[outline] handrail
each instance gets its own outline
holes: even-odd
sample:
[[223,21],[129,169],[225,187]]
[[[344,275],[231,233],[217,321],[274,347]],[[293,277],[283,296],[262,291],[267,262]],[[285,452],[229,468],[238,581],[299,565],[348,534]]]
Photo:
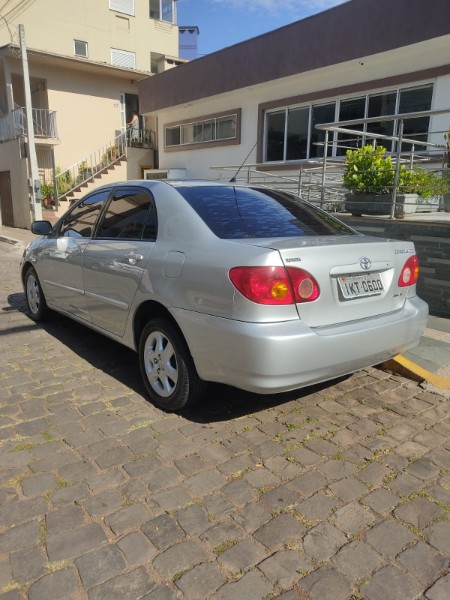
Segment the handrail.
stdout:
[[125,156],[127,143],[127,138],[128,132],[124,131],[118,135],[111,141],[106,143],[65,170],[55,174],[55,188],[54,197],[57,210],[61,198],[65,196],[80,186],[89,181],[94,180],[95,176],[109,167]]
[[[4,142],[18,137],[27,135],[28,129],[25,107],[17,107],[7,114],[0,116],[0,141]],[[37,138],[45,138],[58,139],[56,116],[56,111],[37,108],[32,108],[32,114],[34,133]]]
[[55,207],[58,208],[60,200],[87,182],[91,181],[102,172],[105,171],[125,156],[127,147],[154,147],[154,132],[149,130],[129,128],[115,137],[112,141],[108,142],[90,154],[86,156],[65,170],[55,174],[54,183],[54,187],[55,191],[54,195]]
[[[320,124],[316,125],[317,129],[324,131],[324,141],[317,144],[323,147],[323,156],[297,161],[292,166],[292,171],[298,170],[298,175],[282,175],[268,172],[272,166],[276,169],[278,165],[274,163],[212,166],[212,170],[234,172],[238,167],[242,170],[240,181],[250,183],[257,181],[261,184],[267,182],[280,189],[287,189],[302,198],[306,198],[323,207],[335,210],[343,205],[346,192],[341,178],[345,168],[345,151],[370,143],[376,144],[385,140],[394,142],[393,152],[387,152],[391,155],[395,172],[395,180],[391,188],[392,194],[388,202],[391,207],[390,216],[394,219],[397,195],[400,188],[400,173],[413,170],[419,166],[429,172],[437,173],[450,180],[450,170],[445,165],[444,156],[448,145],[441,143],[436,143],[447,131],[430,131],[424,132],[425,139],[416,139],[423,134],[414,134],[410,138],[403,134],[403,123],[412,119],[446,114],[450,113],[450,108],[438,110],[418,112]],[[388,135],[354,129],[356,125],[372,124],[381,121],[396,121],[400,123],[398,134]],[[439,207],[440,193],[428,200],[429,192],[425,182],[420,190],[427,193],[427,199],[419,202]],[[338,133],[357,137],[353,139],[339,139]],[[218,178],[225,180],[227,174],[221,173]],[[328,156],[328,150],[333,147],[333,156]],[[299,190],[294,190],[296,182]],[[404,144],[411,147],[405,150]],[[262,165],[265,171],[259,171]],[[282,163],[286,168],[289,163]]]

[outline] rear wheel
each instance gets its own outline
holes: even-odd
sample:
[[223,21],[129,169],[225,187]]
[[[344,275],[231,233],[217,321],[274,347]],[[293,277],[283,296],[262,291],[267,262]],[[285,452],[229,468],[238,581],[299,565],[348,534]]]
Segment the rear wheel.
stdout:
[[163,409],[170,411],[178,410],[194,404],[200,399],[204,392],[206,385],[198,376],[191,356],[184,340],[178,331],[167,321],[160,319],[153,319],[147,323],[142,332],[139,347],[139,357],[141,373],[148,393],[153,403]]
[[29,267],[25,275],[25,288],[27,305],[30,317],[36,322],[45,320],[49,315],[49,311],[38,277],[34,268],[33,267]]

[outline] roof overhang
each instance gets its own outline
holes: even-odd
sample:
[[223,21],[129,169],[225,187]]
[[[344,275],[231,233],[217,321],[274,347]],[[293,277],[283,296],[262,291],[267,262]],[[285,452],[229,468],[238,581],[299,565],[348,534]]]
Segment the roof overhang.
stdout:
[[[81,58],[56,54],[31,48],[27,48],[27,54],[30,64],[55,66],[58,67],[68,67],[72,70],[83,72],[126,78],[138,81],[152,76],[149,72],[132,69],[128,69],[104,63]],[[9,44],[0,48],[0,56],[18,59],[20,55],[20,47]]]
[[[324,68],[445,36],[450,34],[450,0],[435,0],[431,3],[420,0],[351,0],[343,4],[313,16],[190,62],[140,82],[139,86],[140,106],[143,113],[151,113],[156,111],[283,78]],[[436,57],[437,61],[448,61],[448,57]]]

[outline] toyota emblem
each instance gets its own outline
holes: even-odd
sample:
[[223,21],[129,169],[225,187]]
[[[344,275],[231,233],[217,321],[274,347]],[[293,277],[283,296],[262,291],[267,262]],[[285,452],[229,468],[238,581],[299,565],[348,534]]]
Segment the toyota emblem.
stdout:
[[371,266],[371,260],[366,257],[362,257],[359,262],[362,269],[367,270],[369,270]]

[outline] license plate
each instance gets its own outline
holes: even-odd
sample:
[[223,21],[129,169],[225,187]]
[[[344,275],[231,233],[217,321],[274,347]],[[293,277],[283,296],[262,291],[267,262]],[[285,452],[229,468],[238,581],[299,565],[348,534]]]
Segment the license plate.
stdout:
[[370,273],[372,274],[350,275],[345,275],[338,277],[338,281],[342,295],[345,300],[349,300],[376,295],[380,295],[383,290],[383,284],[380,275],[377,273]]

